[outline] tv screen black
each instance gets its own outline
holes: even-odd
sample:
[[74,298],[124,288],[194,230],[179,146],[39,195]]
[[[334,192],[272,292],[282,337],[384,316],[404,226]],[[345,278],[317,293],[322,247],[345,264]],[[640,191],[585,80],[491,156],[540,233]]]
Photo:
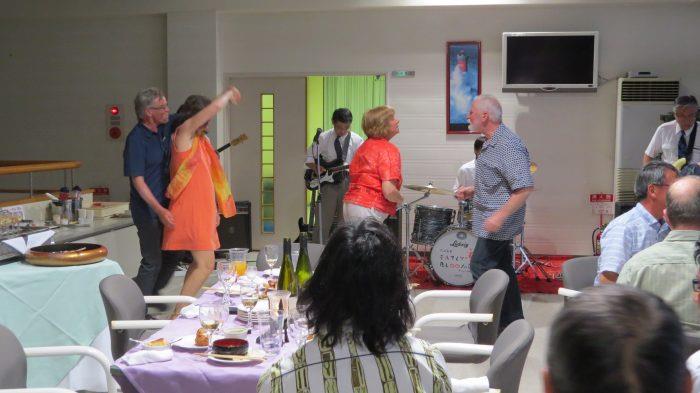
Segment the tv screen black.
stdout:
[[503,63],[504,69],[504,89],[510,88],[551,89],[563,88],[574,89],[578,88],[589,89],[597,87],[597,32],[586,33],[504,33]]

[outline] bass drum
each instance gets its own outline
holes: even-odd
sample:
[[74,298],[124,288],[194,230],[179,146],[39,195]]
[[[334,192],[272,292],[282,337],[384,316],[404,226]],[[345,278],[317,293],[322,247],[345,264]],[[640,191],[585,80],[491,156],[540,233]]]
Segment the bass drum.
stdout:
[[454,227],[448,227],[437,238],[434,243],[430,256],[430,261],[432,269],[436,276],[442,281],[448,284],[456,286],[464,286],[472,284],[474,281],[470,268],[470,263],[477,239],[474,235],[464,228]]

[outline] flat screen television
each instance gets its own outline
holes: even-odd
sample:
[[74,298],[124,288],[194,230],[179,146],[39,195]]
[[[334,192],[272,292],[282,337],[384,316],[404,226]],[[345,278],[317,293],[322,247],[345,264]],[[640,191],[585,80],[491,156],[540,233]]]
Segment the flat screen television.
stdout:
[[504,32],[502,38],[502,69],[503,91],[596,91],[598,84],[598,32],[592,31],[582,32]]

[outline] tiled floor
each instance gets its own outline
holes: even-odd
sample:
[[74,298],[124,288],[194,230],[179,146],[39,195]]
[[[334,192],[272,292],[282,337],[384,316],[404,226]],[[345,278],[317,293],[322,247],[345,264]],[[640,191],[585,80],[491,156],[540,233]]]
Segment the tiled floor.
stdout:
[[[543,392],[541,376],[541,372],[545,363],[547,339],[551,322],[557,311],[564,305],[561,297],[556,295],[534,294],[524,294],[523,299],[523,307],[526,319],[535,327],[535,337],[527,358],[520,386],[520,393],[539,393]],[[417,310],[418,317],[431,312],[455,312],[468,311],[468,305],[463,301],[442,301],[439,305],[427,299]],[[488,366],[488,361],[482,364],[476,365],[448,364],[449,372],[452,377],[461,378],[484,375]],[[176,275],[162,292],[163,295],[179,294],[184,275]],[[216,275],[212,274],[204,285],[210,286],[216,282]],[[169,314],[169,310],[157,315],[165,319]]]

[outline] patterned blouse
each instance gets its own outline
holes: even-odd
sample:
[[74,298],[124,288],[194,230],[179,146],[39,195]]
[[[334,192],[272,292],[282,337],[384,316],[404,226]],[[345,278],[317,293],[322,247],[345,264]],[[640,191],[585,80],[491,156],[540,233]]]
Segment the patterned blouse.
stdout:
[[446,372],[447,367],[441,353],[425,341],[412,337],[404,336],[398,343],[387,346],[386,351],[377,357],[367,350],[361,342],[357,342],[348,334],[342,341],[333,347],[323,345],[317,337],[300,348],[293,354],[274,363],[261,377],[257,386],[257,393],[272,393],[297,392],[314,393],[318,392],[345,393],[376,392],[452,392],[451,384]]

